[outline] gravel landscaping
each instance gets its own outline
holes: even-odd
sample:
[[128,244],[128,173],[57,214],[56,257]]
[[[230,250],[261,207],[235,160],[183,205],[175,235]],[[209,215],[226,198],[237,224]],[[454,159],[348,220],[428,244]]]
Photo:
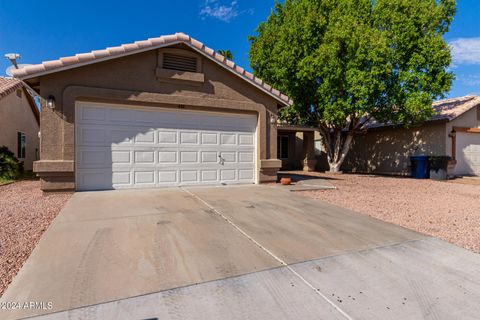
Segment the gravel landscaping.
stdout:
[[472,183],[444,182],[428,180],[416,180],[408,178],[402,178],[366,175],[356,175],[350,174],[336,175],[317,173],[313,174],[328,179],[338,189],[334,190],[326,190],[306,191],[301,194],[316,198],[343,207],[426,234],[442,239],[480,254],[480,184]]
[[41,236],[71,196],[71,193],[60,193],[44,195],[40,189],[40,185],[39,181],[33,180],[23,180],[11,184],[0,186],[0,219],[1,223],[0,234],[0,297],[18,271],[31,253]]

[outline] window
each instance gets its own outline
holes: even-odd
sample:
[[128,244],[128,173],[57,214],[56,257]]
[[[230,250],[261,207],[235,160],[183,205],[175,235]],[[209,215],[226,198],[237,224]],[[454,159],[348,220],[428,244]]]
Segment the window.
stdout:
[[280,159],[288,159],[288,153],[289,141],[289,137],[287,136],[279,136],[278,139],[277,153],[278,153],[277,157]]
[[17,132],[17,155],[18,159],[25,159],[26,151],[26,137],[25,133],[19,132]]
[[16,94],[18,98],[22,98],[23,94],[22,96],[22,90],[21,89],[17,89],[16,92]]
[[162,67],[165,69],[190,72],[197,72],[197,57],[184,56],[170,53],[163,53],[163,63]]

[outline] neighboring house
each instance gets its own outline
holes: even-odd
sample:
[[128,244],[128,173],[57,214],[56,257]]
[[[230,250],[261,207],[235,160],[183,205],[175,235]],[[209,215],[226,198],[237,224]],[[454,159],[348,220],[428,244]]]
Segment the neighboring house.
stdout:
[[16,79],[0,77],[0,146],[6,146],[24,165],[24,170],[32,170],[34,161],[38,159],[39,145],[39,140],[38,136],[39,130],[39,111],[33,99],[22,82]]
[[33,167],[40,177],[42,190],[59,190],[68,189],[85,190],[171,186],[198,184],[233,183],[257,183],[275,180],[281,163],[277,158],[277,138],[276,115],[279,108],[291,103],[287,97],[198,41],[182,33],[175,34],[77,55],[22,68],[14,71],[14,76],[27,82],[42,98],[41,127],[41,158]]
[[474,96],[466,96],[458,98],[439,101],[432,104],[437,114],[420,126],[409,128],[391,126],[374,123],[369,123],[366,127],[366,133],[357,135],[354,140],[352,147],[342,168],[345,171],[385,174],[397,174],[408,175],[410,171],[410,162],[409,157],[413,155],[447,155],[453,157],[457,162],[455,169],[455,175],[480,175],[480,97]]
[[[460,176],[465,175],[480,175],[480,97],[474,96],[466,96],[458,98],[439,101],[433,104],[436,114],[422,125],[409,128],[398,126],[387,125],[371,122],[365,126],[365,132],[356,135],[346,159],[342,167],[343,171],[349,172],[410,175],[410,162],[409,157],[413,155],[447,155],[456,160],[455,174]],[[278,130],[278,155],[282,162],[282,170],[311,170],[312,166],[321,171],[329,169],[325,154],[322,150],[320,134],[312,128],[305,128],[293,126],[279,125]],[[304,136],[311,136],[314,130],[314,151],[312,144],[305,141]],[[310,166],[305,165],[310,162]]]

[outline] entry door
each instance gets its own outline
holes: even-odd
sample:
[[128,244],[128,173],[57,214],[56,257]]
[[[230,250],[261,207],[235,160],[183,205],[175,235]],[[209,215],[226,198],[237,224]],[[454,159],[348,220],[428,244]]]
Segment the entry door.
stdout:
[[124,188],[150,188],[155,187],[189,185],[255,183],[255,175],[256,115],[246,114],[219,113],[158,108],[154,107],[137,107],[81,102],[76,107],[76,185],[78,190],[119,189]]
[[457,164],[455,168],[455,175],[480,175],[480,134],[476,133],[472,133],[456,132],[456,156]]

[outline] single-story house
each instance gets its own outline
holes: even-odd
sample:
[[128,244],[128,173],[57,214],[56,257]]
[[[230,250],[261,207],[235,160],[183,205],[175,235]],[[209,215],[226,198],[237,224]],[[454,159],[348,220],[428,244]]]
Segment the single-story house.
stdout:
[[[341,169],[346,172],[404,175],[410,175],[410,156],[417,155],[447,155],[456,160],[455,175],[480,175],[480,97],[470,95],[458,98],[438,101],[433,104],[435,115],[421,125],[408,128],[401,126],[386,125],[372,121],[365,126],[365,131],[355,136],[351,148]],[[310,170],[314,168],[320,171],[328,170],[326,155],[323,151],[319,132],[313,128],[293,126],[282,124],[278,128],[278,156],[282,163],[282,170]],[[314,146],[304,138],[311,139],[312,135],[314,140]]]
[[281,163],[277,158],[277,134],[276,117],[278,109],[291,103],[289,98],[205,45],[183,33],[179,33],[76,55],[25,67],[14,71],[14,76],[24,81],[42,97],[41,120],[41,141],[40,160],[34,163],[34,170],[40,177],[42,190],[63,190],[68,189],[85,190],[133,188],[224,183],[257,183],[275,180]]
[[456,162],[454,174],[459,176],[470,175],[480,175],[480,97],[474,96],[467,96],[451,99],[438,101],[433,104],[435,115],[420,126],[408,128],[374,123],[367,124],[365,133],[356,136],[342,169],[346,171],[382,174],[397,174],[406,175],[410,174],[410,162],[409,157],[413,155],[422,155],[451,156]]
[[34,161],[38,159],[39,147],[39,111],[34,100],[23,83],[16,79],[0,77],[0,146],[6,146],[23,164],[25,170],[32,170]]

